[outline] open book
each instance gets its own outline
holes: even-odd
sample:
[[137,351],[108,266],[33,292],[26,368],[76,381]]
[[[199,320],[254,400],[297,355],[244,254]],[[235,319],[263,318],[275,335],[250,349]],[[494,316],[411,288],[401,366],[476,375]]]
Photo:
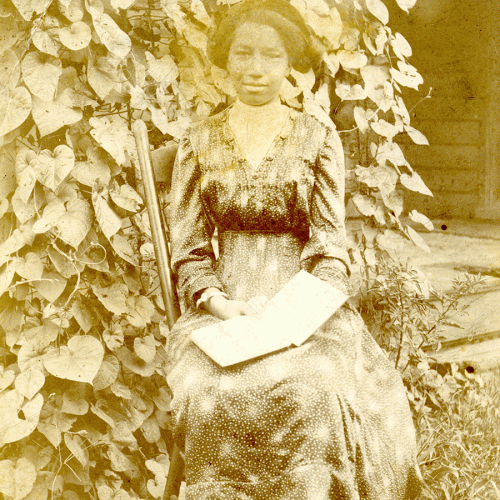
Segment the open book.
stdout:
[[344,304],[348,297],[342,292],[305,271],[301,270],[271,299],[265,303],[261,311],[254,316],[241,316],[192,331],[191,336],[194,343],[222,367],[229,366],[274,352],[293,345],[298,346],[304,342],[334,313]]

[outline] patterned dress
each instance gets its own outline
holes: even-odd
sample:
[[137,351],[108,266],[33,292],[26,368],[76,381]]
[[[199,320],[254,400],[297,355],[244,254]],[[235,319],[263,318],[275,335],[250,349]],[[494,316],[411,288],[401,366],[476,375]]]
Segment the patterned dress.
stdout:
[[[241,152],[230,129],[227,110],[196,125],[181,142],[174,167],[170,221],[173,267],[185,311],[168,336],[167,348],[170,358],[168,381],[173,393],[174,436],[186,455],[187,500],[397,500],[417,498],[421,479],[415,456],[415,433],[405,391],[400,379],[354,309],[346,304],[300,347],[294,347],[231,367],[221,368],[188,339],[191,330],[220,321],[194,305],[200,290],[216,286],[234,299],[246,300],[259,295],[273,296],[300,268],[345,290],[348,286],[343,194],[344,186],[343,150],[337,133],[305,114],[290,110],[287,120],[258,168],[252,168]],[[211,243],[215,228],[218,232],[219,254],[217,260]]]

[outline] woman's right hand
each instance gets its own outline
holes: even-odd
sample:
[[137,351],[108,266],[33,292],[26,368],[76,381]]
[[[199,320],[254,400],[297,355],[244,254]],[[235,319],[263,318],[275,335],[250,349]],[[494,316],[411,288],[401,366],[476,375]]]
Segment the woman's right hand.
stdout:
[[247,315],[252,315],[254,312],[253,308],[245,301],[234,300],[230,300],[220,294],[213,296],[203,303],[203,307],[214,316],[222,320],[227,320],[238,316]]

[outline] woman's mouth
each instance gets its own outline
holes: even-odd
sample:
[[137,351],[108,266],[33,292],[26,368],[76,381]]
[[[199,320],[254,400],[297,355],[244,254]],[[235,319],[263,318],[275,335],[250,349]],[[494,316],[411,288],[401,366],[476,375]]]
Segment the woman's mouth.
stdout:
[[244,86],[250,91],[259,91],[266,87],[266,85],[265,84],[249,83],[245,83]]

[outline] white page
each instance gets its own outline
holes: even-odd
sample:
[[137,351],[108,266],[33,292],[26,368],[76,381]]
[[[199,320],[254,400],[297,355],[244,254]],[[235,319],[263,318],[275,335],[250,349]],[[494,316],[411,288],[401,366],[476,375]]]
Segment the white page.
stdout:
[[193,341],[208,355],[222,366],[226,366],[251,359],[293,345],[301,345],[347,300],[347,296],[327,283],[304,271],[300,271],[270,300],[265,304],[261,313],[256,316],[242,316],[196,330],[191,335]]

